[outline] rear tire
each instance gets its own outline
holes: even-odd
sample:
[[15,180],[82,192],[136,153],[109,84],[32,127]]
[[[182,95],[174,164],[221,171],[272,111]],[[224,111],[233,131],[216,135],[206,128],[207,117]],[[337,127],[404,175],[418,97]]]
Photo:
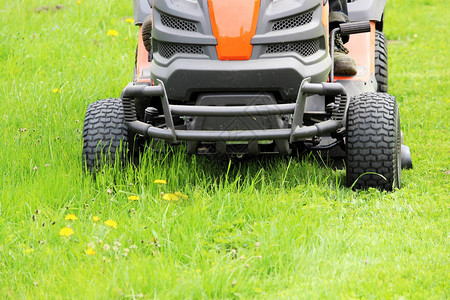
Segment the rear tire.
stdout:
[[376,30],[375,47],[375,74],[378,85],[378,92],[388,93],[388,54],[386,38],[383,32]]
[[150,15],[145,19],[143,24],[142,27],[142,36],[144,45],[146,49],[149,53],[152,53],[152,27],[153,29],[152,20],[152,16]]
[[104,99],[91,104],[87,108],[83,131],[83,142],[82,161],[84,170],[92,171],[106,165],[112,165],[116,163],[123,163],[126,159],[128,147],[128,130],[125,124],[122,102],[120,99]]
[[378,188],[384,190],[390,191],[401,186],[401,137],[399,113],[395,97],[387,94],[375,93],[365,93],[352,98],[349,105],[347,119],[347,157],[346,162],[347,182],[347,186],[356,189]]

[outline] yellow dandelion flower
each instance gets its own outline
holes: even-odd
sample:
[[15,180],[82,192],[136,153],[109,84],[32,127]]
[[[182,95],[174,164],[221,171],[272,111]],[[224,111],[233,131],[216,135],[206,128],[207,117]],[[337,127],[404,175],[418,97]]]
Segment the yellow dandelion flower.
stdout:
[[182,193],[178,191],[179,192],[175,192],[175,195],[179,197],[180,198],[184,198],[185,199],[189,198],[189,196]]
[[132,201],[136,201],[140,199],[140,197],[135,195],[131,195],[133,196],[130,196],[129,195],[128,200]]
[[85,250],[85,253],[88,255],[95,255],[96,253],[94,249],[90,247],[89,248]]
[[162,179],[156,179],[154,182],[154,183],[159,184],[167,184],[167,181]]
[[119,34],[120,33],[116,30],[111,29],[113,30],[108,30],[107,35],[108,36],[117,37]]
[[125,21],[126,22],[132,24],[130,23],[134,23],[134,19],[130,18],[126,18]]
[[65,220],[70,220],[72,221],[77,220],[79,219],[75,216],[77,215],[71,214],[69,214],[65,216]]
[[28,254],[34,252],[34,249],[32,248],[28,248],[24,250],[23,249],[23,253]]
[[61,89],[57,88],[54,88],[53,90],[52,88],[52,92],[56,94],[57,93],[61,94]]
[[74,234],[74,233],[73,229],[72,229],[68,227],[65,227],[60,230],[60,235],[65,237],[69,237]]
[[96,216],[93,216],[92,218],[93,222],[97,222],[100,221],[100,217]]
[[108,220],[103,223],[110,227],[117,229],[118,224],[117,223],[116,221],[112,220]]
[[178,201],[179,199],[180,198],[176,195],[172,193],[167,193],[165,194],[164,194],[162,198],[167,201]]
[[77,3],[79,6],[81,4],[81,0],[78,0]]

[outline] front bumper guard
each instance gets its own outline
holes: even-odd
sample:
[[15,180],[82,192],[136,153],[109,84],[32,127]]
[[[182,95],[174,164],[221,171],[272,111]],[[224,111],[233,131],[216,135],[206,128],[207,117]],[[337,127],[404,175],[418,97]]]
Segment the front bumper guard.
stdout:
[[[325,95],[329,96],[346,95],[346,89],[339,83],[310,83],[311,78],[305,78],[301,84],[296,103],[246,106],[216,106],[170,105],[163,82],[158,80],[158,85],[152,86],[129,84],[124,90],[121,97],[123,104],[126,125],[130,131],[151,138],[161,139],[172,142],[185,141],[221,142],[232,141],[284,140],[289,140],[291,143],[316,136],[324,136],[336,131],[344,125],[342,120],[327,120],[311,126],[303,126],[303,119],[307,95]],[[173,121],[173,116],[195,117],[199,116],[208,117],[233,117],[278,115],[293,114],[291,128],[285,129],[274,129],[227,131],[180,130],[175,128]],[[136,119],[134,99],[144,97],[160,97],[166,123],[167,129],[157,128]]]

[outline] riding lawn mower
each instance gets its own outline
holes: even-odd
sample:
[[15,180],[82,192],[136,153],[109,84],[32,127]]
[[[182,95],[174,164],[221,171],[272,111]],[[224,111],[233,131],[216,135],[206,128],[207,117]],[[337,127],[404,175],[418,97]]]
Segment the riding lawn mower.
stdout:
[[[382,28],[386,0],[353,0],[348,3],[350,21],[329,32],[327,0],[134,0],[134,16],[139,32],[133,81],[125,87],[120,98],[101,100],[89,105],[84,124],[83,167],[87,170],[94,170],[106,163],[127,160],[126,156],[142,145],[160,142],[174,145],[185,144],[187,153],[194,155],[216,155],[242,158],[264,155],[291,155],[300,149],[319,150],[339,149],[344,152],[348,186],[357,189],[375,188],[390,190],[401,187],[401,169],[412,167],[410,151],[403,143],[398,106],[395,97],[388,94],[387,42]],[[348,38],[349,55],[356,61],[358,71],[355,76],[335,76],[333,61],[334,56],[333,45],[337,34]]]

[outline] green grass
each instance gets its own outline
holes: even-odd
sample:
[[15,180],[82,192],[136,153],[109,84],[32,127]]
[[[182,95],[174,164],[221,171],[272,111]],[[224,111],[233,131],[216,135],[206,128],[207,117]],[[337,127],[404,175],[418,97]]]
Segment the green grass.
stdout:
[[[145,152],[141,168],[106,169],[95,179],[81,173],[81,132],[85,110],[88,104],[102,98],[117,97],[132,77],[137,29],[124,21],[133,15],[131,1],[62,0],[63,9],[37,12],[36,8],[44,6],[54,7],[58,2],[30,0],[0,2],[0,138],[0,175],[0,298],[7,298],[205,298],[245,298],[444,299],[449,297],[449,144],[448,133],[450,96],[449,46],[450,24],[445,14],[450,9],[449,1],[427,0],[410,1],[404,0],[388,1],[385,30],[390,43],[390,91],[399,101],[405,140],[412,150],[414,170],[402,172],[404,188],[391,194],[374,190],[353,192],[345,187],[345,172],[324,167],[310,157],[303,160],[278,158],[228,166],[200,157],[188,157],[181,151],[163,155]],[[189,195],[189,199],[171,203],[161,200],[160,193],[176,191]],[[59,230],[68,225],[76,232],[71,238],[60,237]],[[107,227],[103,222],[109,218],[118,222],[118,229]],[[160,187],[152,182],[156,179],[166,179],[169,185]],[[65,215],[74,213],[79,220],[66,222]],[[106,36],[110,28],[119,31],[119,37]],[[90,257],[84,251],[93,246],[96,254]],[[128,195],[139,195],[140,201],[128,201]],[[93,215],[102,218],[98,223],[92,221]]]

